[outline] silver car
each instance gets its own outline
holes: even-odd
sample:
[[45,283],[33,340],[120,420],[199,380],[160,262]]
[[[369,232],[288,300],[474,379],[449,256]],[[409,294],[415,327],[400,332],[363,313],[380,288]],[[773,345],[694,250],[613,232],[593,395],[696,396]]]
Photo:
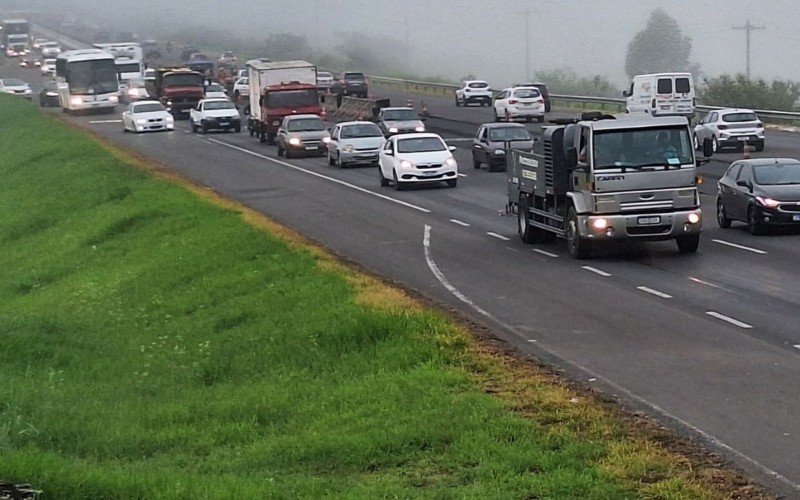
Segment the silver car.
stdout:
[[288,158],[301,154],[319,156],[327,154],[327,145],[330,141],[330,135],[326,128],[325,124],[318,115],[308,114],[288,116],[284,118],[277,134],[276,141],[279,155]]
[[328,161],[331,166],[335,165],[341,168],[348,165],[365,164],[377,165],[379,152],[385,141],[383,133],[375,123],[363,121],[337,123],[331,130],[331,140],[328,146]]
[[705,139],[711,139],[713,152],[725,148],[742,148],[745,143],[754,146],[756,151],[763,151],[765,143],[765,132],[763,123],[752,110],[728,108],[709,112],[694,129],[694,134],[693,138],[695,149],[700,149]]
[[474,169],[480,169],[482,164],[486,164],[489,171],[505,171],[507,165],[506,148],[521,150],[528,152],[532,151],[534,143],[533,135],[523,124],[515,123],[489,123],[481,126],[473,140],[472,156]]
[[425,132],[425,125],[413,108],[407,107],[388,107],[381,109],[377,118],[378,125],[383,132],[385,136],[408,133],[420,133]]
[[333,87],[334,83],[334,77],[332,73],[325,71],[317,71],[317,85],[318,89],[328,91]]

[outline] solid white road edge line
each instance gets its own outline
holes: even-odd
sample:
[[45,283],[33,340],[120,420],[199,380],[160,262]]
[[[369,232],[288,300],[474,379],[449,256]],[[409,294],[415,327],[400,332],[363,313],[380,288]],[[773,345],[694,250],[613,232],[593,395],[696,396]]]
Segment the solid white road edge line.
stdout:
[[754,248],[741,245],[723,240],[716,239],[712,239],[713,242],[727,246],[751,252],[762,255],[768,253],[765,251]]
[[660,297],[665,299],[669,299],[673,298],[672,296],[663,292],[644,286],[638,286],[637,289],[644,292]]
[[493,232],[487,232],[486,234],[492,237],[505,241],[509,241],[511,239],[507,237]]
[[519,330],[510,325],[499,320],[486,311],[475,304],[451,284],[449,282],[433,260],[430,249],[431,241],[431,227],[425,224],[423,243],[426,262],[429,268],[437,279],[448,291],[475,311],[491,320],[501,327],[524,341],[537,344],[538,348],[552,356],[561,359],[599,381],[630,400],[635,401],[669,418],[694,432],[713,445],[724,450],[756,468],[766,475],[771,477],[794,490],[800,492],[800,484],[793,481],[755,460],[687,421],[667,411],[663,408],[634,393],[614,382],[596,373],[585,366],[569,361],[557,351],[546,347],[540,342],[534,342]]
[[91,124],[97,124],[118,123],[122,123],[122,119],[109,119],[105,120],[92,120],[88,122]]
[[431,213],[431,210],[391,197],[378,193],[369,190],[353,184],[322,174],[306,169],[296,165],[253,152],[247,149],[214,139],[209,138],[208,141],[263,159],[270,161],[295,170],[300,171],[313,176],[324,179],[361,192],[425,213]]
[[470,224],[459,220],[457,219],[450,219],[450,222],[452,222],[463,227],[470,227]]
[[611,274],[596,268],[589,266],[582,266],[583,269],[594,273],[604,277],[609,277],[613,275]]
[[706,314],[713,317],[729,323],[744,329],[749,329],[753,328],[753,326],[730,317],[714,311],[707,311]]

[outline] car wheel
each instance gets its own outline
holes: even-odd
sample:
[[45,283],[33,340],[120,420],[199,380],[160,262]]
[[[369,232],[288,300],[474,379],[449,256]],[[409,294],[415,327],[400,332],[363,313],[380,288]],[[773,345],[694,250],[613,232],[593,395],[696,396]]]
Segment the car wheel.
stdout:
[[568,213],[567,222],[565,228],[565,236],[569,253],[576,259],[582,260],[591,256],[591,242],[581,237],[578,228],[578,221],[577,214],[574,207],[570,207]]
[[335,165],[339,168],[343,168],[345,167],[345,163],[342,161],[340,153],[338,153],[336,158],[335,161]]
[[399,180],[397,175],[396,170],[393,170],[393,178],[395,186],[396,191],[401,191],[405,190],[406,186],[406,183]]
[[201,122],[201,129],[203,134],[207,134],[208,132],[208,125],[205,121]]
[[277,155],[280,157],[282,157],[284,153],[284,149],[279,144],[277,148]]
[[473,156],[473,165],[474,169],[480,169],[482,165],[482,163]]
[[381,167],[379,163],[377,168],[379,175],[380,186],[383,187],[389,186],[390,182],[384,175]]
[[676,242],[680,253],[695,253],[698,249],[700,241],[700,234],[691,234],[689,235],[681,235],[676,238]]
[[457,179],[448,179],[450,180],[446,180],[446,185],[447,183],[448,188],[453,188],[457,187]]
[[718,151],[719,145],[716,137],[715,135],[712,139],[712,152],[715,153]]
[[762,141],[757,141],[755,145],[755,151],[758,152],[763,152],[765,148],[765,143],[762,139]]
[[757,219],[755,211],[755,207],[752,205],[748,208],[747,215],[747,221],[749,228],[750,233],[753,235],[761,235],[765,233],[767,228],[765,223]]
[[460,101],[459,100],[457,94],[455,97],[455,103],[456,107],[460,107],[461,105]]
[[717,219],[718,225],[722,228],[730,228],[732,221],[729,217],[728,219],[725,209],[724,204],[721,198],[718,198],[716,206],[717,208]]

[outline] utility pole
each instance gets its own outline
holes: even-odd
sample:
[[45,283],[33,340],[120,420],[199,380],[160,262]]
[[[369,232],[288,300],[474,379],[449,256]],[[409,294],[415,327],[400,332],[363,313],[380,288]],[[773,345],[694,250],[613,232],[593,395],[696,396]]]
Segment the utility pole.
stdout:
[[525,58],[526,78],[526,82],[531,82],[530,61],[530,21],[529,23],[530,15],[530,11],[526,10],[524,13],[525,25]]
[[749,81],[751,74],[751,32],[757,30],[763,30],[766,28],[763,25],[758,27],[751,24],[750,20],[748,19],[745,25],[738,27],[733,25],[732,29],[737,30],[746,30],[746,74]]

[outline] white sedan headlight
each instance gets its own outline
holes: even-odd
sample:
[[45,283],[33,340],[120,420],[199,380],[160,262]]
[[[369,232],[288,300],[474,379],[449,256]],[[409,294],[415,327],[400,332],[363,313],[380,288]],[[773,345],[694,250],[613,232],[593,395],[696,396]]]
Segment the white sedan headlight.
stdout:
[[301,144],[301,140],[298,138],[290,138],[288,142],[289,142],[290,145],[297,146]]
[[495,155],[503,155],[505,154],[505,150],[501,149],[496,149],[494,152]]
[[398,132],[398,128],[396,127],[390,127],[389,129],[389,133],[396,133]]
[[413,168],[413,163],[407,160],[402,160],[400,163],[400,168],[405,169],[409,169]]
[[323,143],[330,143],[331,141],[330,137],[323,137],[322,140]]
[[83,103],[83,99],[81,97],[77,96],[70,98],[70,104],[74,106],[78,106],[82,104]]
[[147,120],[142,118],[138,119],[136,119],[136,123],[142,125],[146,124],[147,122]]
[[354,148],[352,144],[349,144],[345,146],[344,149],[345,152],[350,153],[354,151]]
[[455,167],[457,166],[457,162],[456,161],[452,156],[445,161],[445,165],[449,167]]
[[425,127],[424,125],[420,125],[415,128],[416,133],[417,132],[425,132]]

